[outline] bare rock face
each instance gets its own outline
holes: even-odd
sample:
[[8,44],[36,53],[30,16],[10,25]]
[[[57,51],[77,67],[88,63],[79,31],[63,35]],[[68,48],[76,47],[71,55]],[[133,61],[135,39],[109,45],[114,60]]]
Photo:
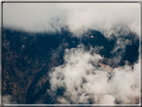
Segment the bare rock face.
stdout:
[[98,63],[98,65],[101,65],[105,70],[109,71],[113,71],[113,68],[108,65],[106,65],[102,63]]

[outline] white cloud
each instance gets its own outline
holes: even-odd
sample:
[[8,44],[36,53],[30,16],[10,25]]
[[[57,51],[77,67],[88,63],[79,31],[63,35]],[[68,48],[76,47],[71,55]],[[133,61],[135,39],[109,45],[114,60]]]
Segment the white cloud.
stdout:
[[58,97],[57,99],[59,103],[71,103],[71,102],[75,104],[78,103],[89,103],[89,101],[92,101],[92,103],[99,104],[114,104],[117,102],[116,101],[122,104],[134,104],[139,102],[140,87],[139,86],[139,63],[135,64],[133,70],[130,66],[126,65],[122,68],[116,68],[111,72],[110,70],[106,70],[101,67],[97,67],[98,62],[100,59],[104,59],[99,55],[97,54],[91,55],[90,52],[92,51],[85,51],[83,45],[79,45],[78,48],[66,49],[65,55],[64,57],[65,63],[62,65],[53,68],[50,74],[50,81],[51,87],[49,91],[51,95],[59,88],[61,87],[65,88],[65,92],[64,92],[63,96]]
[[2,96],[3,100],[3,104],[16,104],[16,101],[12,101],[11,96],[12,95],[4,95]]
[[59,29],[64,26],[69,26],[69,30],[73,32],[78,32],[83,29],[83,30],[87,30],[88,28],[95,29],[101,31],[106,31],[103,33],[107,36],[112,29],[112,27],[118,24],[122,23],[128,25],[132,31],[136,31],[139,35],[139,28],[140,24],[139,20],[140,14],[139,16],[140,10],[140,4],[138,3],[10,3],[4,3],[3,6],[3,23],[4,27],[10,27],[10,28],[22,30],[34,32],[40,32],[55,31],[55,28]]

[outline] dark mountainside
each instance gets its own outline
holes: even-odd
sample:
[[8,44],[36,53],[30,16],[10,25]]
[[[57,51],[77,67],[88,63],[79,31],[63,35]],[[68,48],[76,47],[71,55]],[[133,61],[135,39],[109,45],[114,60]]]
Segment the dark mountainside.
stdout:
[[[61,32],[51,33],[29,33],[17,31],[9,29],[3,28],[3,39],[2,44],[3,42],[2,51],[2,66],[3,86],[2,91],[3,95],[4,95],[8,94],[12,96],[12,100],[17,102],[19,104],[23,104],[28,103],[26,104],[40,103],[53,104],[58,103],[55,97],[54,98],[51,96],[47,94],[47,89],[49,89],[50,85],[48,78],[48,74],[53,67],[58,66],[64,63],[63,56],[64,58],[64,52],[66,48],[71,49],[71,48],[75,48],[80,44],[84,44],[86,50],[90,50],[90,46],[94,47],[99,46],[104,46],[102,47],[104,48],[99,51],[92,51],[104,57],[106,59],[102,62],[107,65],[109,60],[110,60],[116,56],[118,52],[122,51],[121,49],[117,50],[118,51],[114,53],[110,52],[113,50],[116,43],[117,39],[123,39],[123,40],[127,39],[133,42],[132,43],[132,44],[126,46],[126,51],[122,54],[122,58],[120,62],[116,65],[112,64],[108,64],[113,67],[117,66],[121,66],[125,65],[125,63],[126,59],[132,66],[138,59],[139,51],[138,52],[139,46],[139,39],[136,34],[132,32],[130,33],[126,36],[121,35],[118,37],[116,37],[112,35],[113,39],[109,39],[105,38],[105,36],[98,31],[92,30],[87,30],[89,31],[85,33],[82,35],[87,35],[89,36],[84,36],[81,38],[74,37],[72,36],[73,34],[63,28]],[[62,95],[64,91],[64,89],[58,89],[57,93],[55,94],[58,96]]]

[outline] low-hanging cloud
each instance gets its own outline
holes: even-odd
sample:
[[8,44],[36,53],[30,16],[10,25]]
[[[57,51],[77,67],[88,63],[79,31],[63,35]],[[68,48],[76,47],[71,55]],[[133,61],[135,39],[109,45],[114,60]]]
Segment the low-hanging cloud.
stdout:
[[85,51],[84,46],[79,44],[78,48],[66,49],[65,55],[64,57],[65,63],[62,65],[53,68],[50,74],[50,82],[51,86],[49,90],[48,91],[53,97],[55,92],[60,88],[64,88],[65,90],[63,94],[63,95],[57,97],[57,99],[58,103],[65,104],[65,103],[70,104],[70,103],[77,104],[82,103],[89,104],[87,103],[100,104],[138,104],[139,102],[140,91],[139,80],[139,63],[135,64],[133,70],[131,66],[126,65],[122,67],[114,68],[113,71],[98,66],[99,59],[100,60],[104,58],[99,55],[94,53],[92,56],[91,51]]
[[[129,30],[136,32],[139,36],[139,28],[140,24],[139,19],[140,15],[140,4],[138,3],[4,3],[3,6],[3,26],[15,29],[22,30],[30,32],[46,32],[59,30],[63,27],[68,26],[68,28],[71,32],[75,33],[76,32],[87,31],[88,28],[98,30],[102,32],[107,36],[108,36],[114,31],[113,27],[121,24],[125,24],[131,29]],[[124,25],[123,28],[125,29]]]

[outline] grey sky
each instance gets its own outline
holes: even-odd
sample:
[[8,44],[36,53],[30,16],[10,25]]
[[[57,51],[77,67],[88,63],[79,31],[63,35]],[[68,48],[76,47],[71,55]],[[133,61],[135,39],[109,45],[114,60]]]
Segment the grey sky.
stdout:
[[139,33],[139,24],[140,4],[138,3],[10,3],[4,3],[3,6],[3,26],[15,29],[33,32],[43,32],[54,31],[55,29],[59,29],[65,25],[69,26],[69,30],[73,32],[76,32],[83,29],[84,30],[88,30],[86,29],[90,28],[102,31],[110,31],[110,30],[113,26],[121,23],[126,24],[130,27],[131,30],[136,32]]

